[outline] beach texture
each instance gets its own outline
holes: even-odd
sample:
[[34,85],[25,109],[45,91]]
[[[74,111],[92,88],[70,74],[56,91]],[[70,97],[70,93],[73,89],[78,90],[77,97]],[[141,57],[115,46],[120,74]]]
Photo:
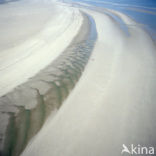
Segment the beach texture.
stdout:
[[[37,1],[20,1],[1,6],[0,12],[1,26],[0,33],[9,34],[0,40],[0,75],[4,75],[0,78],[0,121],[1,119],[0,132],[1,136],[0,148],[2,155],[42,156],[107,156],[120,156],[123,144],[130,145],[130,144],[151,146],[155,146],[156,138],[156,121],[155,104],[156,98],[155,93],[156,87],[155,83],[156,77],[156,46],[154,38],[143,28],[143,26],[125,14],[115,10],[92,6],[92,5],[76,2],[65,3],[50,1]],[[13,12],[10,16],[7,9]],[[12,19],[8,24],[8,18]],[[12,23],[16,26],[11,27]]]

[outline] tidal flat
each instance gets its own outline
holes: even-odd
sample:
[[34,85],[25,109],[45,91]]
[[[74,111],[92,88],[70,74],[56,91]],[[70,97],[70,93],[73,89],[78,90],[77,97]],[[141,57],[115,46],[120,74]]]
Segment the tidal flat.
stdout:
[[69,46],[53,63],[49,65],[43,70],[38,73],[38,74],[31,78],[25,83],[17,87],[12,91],[0,98],[0,110],[1,122],[5,123],[6,127],[0,128],[1,132],[1,155],[6,156],[16,156],[20,154],[23,150],[32,137],[38,132],[43,125],[45,121],[51,113],[55,113],[60,107],[63,102],[69,94],[81,76],[90,56],[94,46],[97,37],[95,25],[94,20],[88,15],[83,13],[83,24],[77,36],[73,40]]

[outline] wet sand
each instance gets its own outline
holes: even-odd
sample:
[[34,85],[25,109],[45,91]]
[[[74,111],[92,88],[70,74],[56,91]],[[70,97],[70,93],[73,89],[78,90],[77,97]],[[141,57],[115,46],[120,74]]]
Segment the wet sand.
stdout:
[[0,104],[1,111],[0,115],[4,124],[2,124],[7,126],[0,128],[1,132],[1,138],[3,141],[1,146],[2,148],[2,155],[19,155],[26,145],[30,140],[40,129],[46,120],[48,116],[52,114],[54,115],[60,107],[63,102],[69,94],[79,79],[82,73],[92,51],[96,37],[95,31],[93,31],[91,25],[91,21],[88,16],[84,14],[83,25],[82,25],[78,34],[73,40],[70,46],[51,64],[35,76],[25,83],[17,87],[11,92],[0,98]]

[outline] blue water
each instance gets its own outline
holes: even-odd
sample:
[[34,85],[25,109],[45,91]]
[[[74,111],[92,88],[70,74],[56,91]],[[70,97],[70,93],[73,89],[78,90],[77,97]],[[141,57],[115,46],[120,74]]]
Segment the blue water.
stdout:
[[143,28],[147,30],[154,40],[155,38],[156,40],[156,0],[74,0],[72,1],[77,1],[90,4],[95,6],[107,8],[119,11],[127,15],[133,19],[137,22],[142,25]]
[[130,5],[134,5],[148,7],[156,7],[156,0],[99,0],[97,1],[105,2],[109,2],[121,4],[125,4],[128,5],[126,4]]

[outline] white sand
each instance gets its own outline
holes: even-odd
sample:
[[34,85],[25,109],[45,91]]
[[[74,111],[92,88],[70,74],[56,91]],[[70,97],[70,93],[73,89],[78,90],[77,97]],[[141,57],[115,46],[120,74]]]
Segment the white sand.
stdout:
[[72,40],[76,35],[82,23],[82,16],[78,10],[67,7],[62,5],[57,2],[50,1],[46,0],[30,1],[23,0],[12,3],[0,5],[0,64],[0,96],[5,94],[34,75],[54,60],[58,56],[62,53],[65,48],[70,44]]
[[54,118],[50,118],[38,134],[27,147],[22,156],[93,156],[121,156],[122,143],[128,146],[131,144],[138,144],[150,146],[155,141],[156,131],[155,132],[156,124],[156,106],[155,104],[156,98],[155,94],[156,88],[155,82],[156,78],[156,64],[155,47],[153,42],[149,36],[144,31],[125,15],[115,12],[114,13],[119,16],[128,24],[129,31],[131,36],[127,37],[114,20],[105,15],[99,13],[88,11],[88,13],[92,15],[97,25],[98,37],[93,54],[86,69],[77,85]]

